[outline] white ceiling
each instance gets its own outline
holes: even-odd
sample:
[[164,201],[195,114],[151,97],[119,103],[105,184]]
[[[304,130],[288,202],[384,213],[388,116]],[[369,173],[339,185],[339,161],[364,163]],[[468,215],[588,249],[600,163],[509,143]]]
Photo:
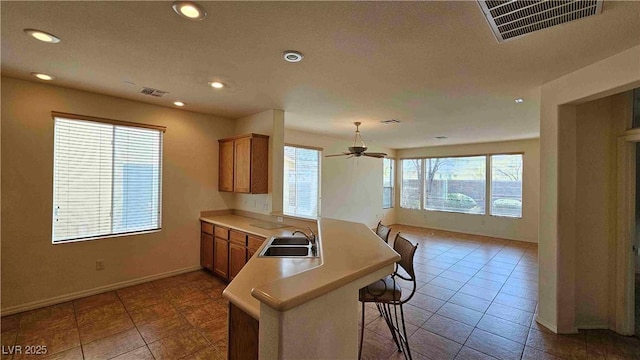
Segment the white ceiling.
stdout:
[[[350,137],[354,129],[352,122],[361,121],[364,140],[393,148],[493,141],[537,137],[539,133],[539,85],[636,45],[640,43],[640,2],[605,1],[602,14],[538,32],[498,45],[476,1],[427,2],[201,2],[210,16],[198,23],[176,16],[169,2],[1,2],[1,55],[2,75],[33,80],[29,73],[35,71],[54,75],[58,85],[168,106],[175,100],[186,101],[188,110],[235,118],[270,109],[285,109],[286,126],[301,130]],[[63,40],[58,44],[45,44],[24,35],[23,28],[35,28],[55,34]],[[281,51],[293,48],[306,54],[303,62],[294,65],[282,61]],[[143,85],[170,92],[158,100],[137,93]],[[214,79],[230,84],[228,89],[216,92],[206,84]],[[378,121],[398,117],[402,124],[385,126]],[[527,99],[523,105],[513,102],[518,96]],[[434,140],[433,136],[448,136],[447,140]]]

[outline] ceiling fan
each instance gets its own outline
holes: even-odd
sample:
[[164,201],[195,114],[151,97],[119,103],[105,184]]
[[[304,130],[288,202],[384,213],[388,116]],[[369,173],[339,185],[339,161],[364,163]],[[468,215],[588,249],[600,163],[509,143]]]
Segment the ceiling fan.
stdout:
[[340,154],[327,155],[324,157],[347,156],[347,158],[355,157],[359,157],[363,156],[377,158],[383,158],[388,155],[386,153],[372,152],[366,152],[367,148],[360,134],[359,127],[361,124],[361,122],[353,122],[356,127],[355,136],[353,146],[348,147],[349,152],[344,152]]

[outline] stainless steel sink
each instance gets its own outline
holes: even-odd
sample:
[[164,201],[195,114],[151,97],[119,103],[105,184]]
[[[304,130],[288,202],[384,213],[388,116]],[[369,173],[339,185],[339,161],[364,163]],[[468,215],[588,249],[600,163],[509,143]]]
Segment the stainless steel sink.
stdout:
[[273,246],[275,247],[270,247],[266,249],[266,251],[261,255],[266,256],[276,257],[289,256],[294,256],[303,257],[309,255],[309,248],[305,246],[288,247],[286,246]]
[[271,240],[270,245],[308,245],[310,241],[306,238],[301,236],[283,236],[281,237],[274,237],[272,241]]
[[310,242],[305,236],[286,236],[272,237],[258,256],[261,257],[291,257],[310,258],[317,257],[319,252],[317,246],[310,243]]

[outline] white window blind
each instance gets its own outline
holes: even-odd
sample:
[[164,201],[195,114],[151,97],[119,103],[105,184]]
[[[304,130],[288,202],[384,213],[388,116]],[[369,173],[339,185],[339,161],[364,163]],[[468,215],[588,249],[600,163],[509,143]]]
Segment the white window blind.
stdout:
[[315,218],[318,214],[319,186],[319,171],[320,151],[312,149],[302,148],[291,146],[285,146],[284,153],[284,178],[283,201],[283,212],[288,215]]
[[162,131],[151,129],[58,117],[55,117],[53,212],[53,243],[81,240],[159,229],[161,225],[161,180],[162,158]]
[[394,159],[383,158],[383,208],[385,209],[393,207],[394,183]]
[[522,198],[523,158],[522,154],[512,154],[508,155],[491,155],[491,215],[497,216],[514,217],[522,217]]

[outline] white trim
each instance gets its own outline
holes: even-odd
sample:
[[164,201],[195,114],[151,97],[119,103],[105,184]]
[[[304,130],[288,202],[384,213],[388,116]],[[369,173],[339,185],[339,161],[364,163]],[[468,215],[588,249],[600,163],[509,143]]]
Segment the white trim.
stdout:
[[543,319],[538,315],[537,315],[535,319],[536,322],[554,333],[558,334],[557,327],[557,326]]
[[10,315],[21,312],[57,304],[105,292],[119,289],[147,282],[164,278],[189,272],[202,269],[202,267],[198,265],[153,275],[147,276],[125,281],[81,291],[41,300],[39,300],[2,309],[0,311],[1,316]]

